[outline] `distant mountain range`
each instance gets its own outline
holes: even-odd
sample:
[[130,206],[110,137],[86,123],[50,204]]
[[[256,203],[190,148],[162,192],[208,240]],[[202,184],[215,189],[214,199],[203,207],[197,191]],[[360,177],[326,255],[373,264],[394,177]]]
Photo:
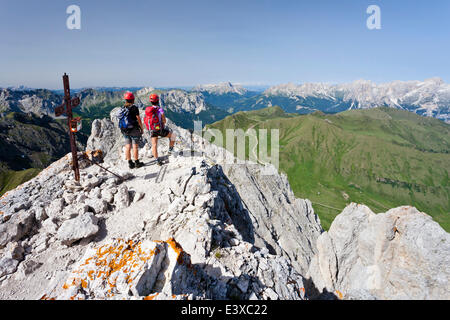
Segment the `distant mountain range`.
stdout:
[[[204,123],[211,123],[221,119],[230,114],[226,111],[217,107],[206,101],[205,96],[200,92],[177,89],[164,90],[144,87],[134,91],[137,97],[136,102],[139,108],[143,108],[150,104],[148,98],[151,93],[157,93],[161,96],[161,100],[168,117],[171,117],[176,124],[186,128],[192,128],[194,120],[200,120]],[[54,117],[54,108],[63,102],[63,93],[46,89],[31,89],[8,88],[4,89],[0,89],[0,115],[4,116],[11,112],[33,113],[38,116],[44,115]],[[80,97],[81,101],[81,105],[74,110],[75,114],[81,116],[85,121],[85,130],[90,128],[90,120],[101,118],[108,117],[111,110],[123,104],[123,94],[130,89],[113,88],[115,90],[109,90],[104,88],[98,89],[90,89],[72,90],[72,96]],[[91,132],[86,131],[87,135]]]
[[[222,103],[223,107],[230,108],[234,111],[245,111],[259,109],[275,105],[281,106],[287,112],[307,114],[318,110],[327,113],[334,113],[354,109],[365,109],[377,107],[388,107],[410,111],[422,115],[439,119],[450,123],[450,85],[445,83],[439,78],[433,78],[422,81],[396,81],[388,83],[378,84],[370,81],[360,80],[345,84],[307,83],[299,85],[291,83],[271,87],[260,94],[256,94],[249,97],[246,93],[240,94],[241,98],[230,96],[228,103]],[[225,101],[225,93],[221,93],[222,101]]]
[[[422,81],[399,81],[377,84],[371,81],[361,80],[343,84],[311,83],[298,84],[290,83],[272,86],[261,92],[262,87],[246,87],[228,82],[213,84],[198,85],[189,89],[164,89],[141,87],[103,87],[84,89],[76,89],[72,92],[82,97],[82,107],[114,105],[121,102],[123,92],[128,91],[150,93],[149,89],[164,95],[168,101],[167,106],[174,113],[198,114],[202,112],[208,115],[203,118],[208,122],[212,114],[216,112],[216,119],[223,115],[218,108],[230,113],[260,109],[270,106],[277,105],[287,112],[303,114],[307,114],[318,110],[327,113],[334,113],[354,109],[364,109],[383,106],[410,111],[422,115],[450,122],[450,85],[439,78],[433,78]],[[30,89],[22,86],[14,88],[0,89],[0,113],[7,111],[18,111],[51,114],[55,105],[60,103],[62,90]],[[148,97],[141,96],[141,100],[146,105]],[[112,108],[104,111],[105,117]],[[178,123],[183,127],[187,124]],[[178,104],[183,101],[182,105]]]
[[231,113],[238,109],[235,105],[240,105],[240,101],[245,99],[249,99],[258,95],[259,93],[255,91],[250,91],[239,85],[233,85],[227,81],[226,83],[203,85],[197,86],[192,89],[193,92],[198,92],[202,94],[207,102],[211,104],[227,111]]
[[192,91],[196,91],[204,93],[212,94],[217,95],[231,94],[244,95],[248,93],[248,90],[243,87],[239,85],[233,85],[229,82],[225,82],[225,83],[216,84],[200,85],[193,88]]

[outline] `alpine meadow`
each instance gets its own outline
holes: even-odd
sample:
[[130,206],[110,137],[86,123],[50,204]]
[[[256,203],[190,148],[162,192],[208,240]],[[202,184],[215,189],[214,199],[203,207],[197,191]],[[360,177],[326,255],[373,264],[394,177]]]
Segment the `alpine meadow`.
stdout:
[[[375,212],[384,212],[390,208],[403,205],[411,205],[430,214],[446,231],[450,230],[450,197],[449,175],[450,163],[450,125],[436,119],[423,117],[410,112],[386,107],[345,111],[337,114],[325,114],[318,111],[307,115],[289,114],[277,106],[248,112],[239,112],[206,127],[221,130],[225,139],[225,130],[231,128],[256,129],[280,129],[280,170],[287,174],[291,186],[296,196],[311,200],[324,228],[328,229],[336,215],[351,202],[364,203]],[[247,147],[245,159],[249,159]]]

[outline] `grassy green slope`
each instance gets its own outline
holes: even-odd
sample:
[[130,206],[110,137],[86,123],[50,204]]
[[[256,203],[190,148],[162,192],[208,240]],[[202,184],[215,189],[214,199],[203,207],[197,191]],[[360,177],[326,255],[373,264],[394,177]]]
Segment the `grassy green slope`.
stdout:
[[327,115],[318,112],[304,116],[285,114],[278,108],[273,107],[251,112],[240,112],[210,126],[223,131],[227,128],[263,128],[280,130],[280,170],[286,173],[296,196],[310,199],[321,219],[324,228],[328,229],[333,219],[350,202],[364,203],[376,212],[384,212],[390,208],[402,205],[412,205],[423,211],[428,213],[448,231],[450,230],[450,187],[449,182],[450,158],[450,126],[436,119],[421,117],[409,112],[386,108],[348,111],[333,115]]
[[14,189],[18,186],[27,181],[35,177],[41,170],[36,168],[32,168],[24,170],[18,171],[9,170],[4,172],[0,172],[0,196],[1,196],[8,191]]
[[[70,145],[66,120],[60,119],[56,120],[46,116],[39,117],[32,114],[26,114],[18,112],[12,112],[0,118],[0,194],[12,189],[32,178],[43,169],[66,154],[70,152]],[[80,133],[77,136],[77,141],[87,141],[87,136]]]

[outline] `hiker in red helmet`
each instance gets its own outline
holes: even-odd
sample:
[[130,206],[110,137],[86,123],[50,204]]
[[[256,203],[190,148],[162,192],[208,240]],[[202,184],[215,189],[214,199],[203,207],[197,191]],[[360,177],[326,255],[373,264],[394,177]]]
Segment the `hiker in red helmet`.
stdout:
[[[143,127],[141,119],[139,114],[139,110],[134,104],[135,97],[132,92],[127,92],[124,96],[126,103],[121,109],[118,116],[119,120],[119,127],[123,135],[125,144],[125,150],[126,160],[128,160],[129,167],[130,169],[143,167],[141,166],[145,165],[139,161],[139,150],[138,152],[139,145],[143,132]],[[132,145],[134,162],[131,159],[131,147]]]
[[146,108],[144,122],[147,128],[151,132],[152,151],[153,155],[157,161],[158,165],[162,165],[162,160],[158,156],[157,144],[158,142],[158,137],[167,137],[170,139],[169,146],[169,154],[173,152],[173,148],[175,143],[175,135],[170,128],[166,127],[166,119],[164,113],[164,111],[160,105],[159,100],[159,96],[156,94],[150,94],[150,101],[152,105]]

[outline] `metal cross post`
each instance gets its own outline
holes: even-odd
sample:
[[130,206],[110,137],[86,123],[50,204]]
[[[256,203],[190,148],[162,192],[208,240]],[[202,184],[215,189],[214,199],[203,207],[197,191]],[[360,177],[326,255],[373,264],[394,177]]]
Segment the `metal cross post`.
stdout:
[[72,167],[75,176],[75,180],[78,182],[80,181],[80,177],[76,145],[75,134],[72,128],[73,121],[72,108],[76,107],[80,104],[80,100],[78,97],[71,99],[70,94],[69,77],[65,72],[63,76],[64,94],[64,103],[59,106],[55,108],[55,116],[60,116],[66,113],[67,117],[70,141],[72,156]]

